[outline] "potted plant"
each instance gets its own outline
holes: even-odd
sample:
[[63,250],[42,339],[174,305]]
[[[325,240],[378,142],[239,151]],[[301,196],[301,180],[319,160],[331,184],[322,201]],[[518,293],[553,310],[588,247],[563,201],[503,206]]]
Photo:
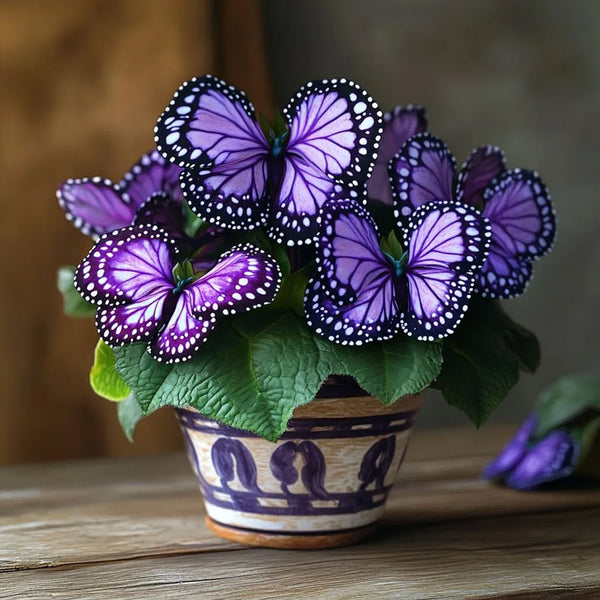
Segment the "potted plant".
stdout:
[[477,147],[457,174],[455,159],[443,141],[427,132],[424,108],[399,107],[383,115],[367,91],[347,79],[314,81],[301,88],[273,121],[257,117],[245,94],[215,77],[203,76],[183,83],[155,126],[156,149],[139,160],[118,185],[101,178],[67,180],[58,191],[59,202],[74,225],[97,240],[78,268],[62,268],[58,278],[69,314],[95,314],[100,337],[90,383],[100,395],[119,402],[119,421],[130,438],[137,420],[166,405],[175,407],[204,496],[210,527],[220,535],[249,543],[287,547],[318,547],[348,543],[365,535],[379,516],[402,459],[424,389],[438,389],[480,427],[519,378],[519,370],[534,371],[540,359],[536,337],[505,315],[498,300],[521,294],[531,278],[533,261],[551,249],[555,233],[554,215],[547,189],[536,173],[506,167],[503,153],[496,147]]

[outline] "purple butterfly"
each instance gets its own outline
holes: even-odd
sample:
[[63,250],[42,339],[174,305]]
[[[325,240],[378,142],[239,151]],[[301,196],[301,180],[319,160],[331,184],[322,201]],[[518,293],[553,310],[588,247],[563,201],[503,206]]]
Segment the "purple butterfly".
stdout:
[[157,146],[164,156],[184,169],[180,179],[184,194],[190,206],[203,220],[231,229],[249,229],[266,224],[269,236],[279,242],[286,241],[288,245],[310,243],[316,234],[318,213],[326,200],[346,188],[351,196],[358,196],[372,170],[381,133],[382,114],[372,99],[360,86],[345,79],[309,82],[294,95],[282,113],[288,129],[265,137],[255,118],[253,106],[243,92],[208,74],[184,83],[159,119],[155,130]]
[[105,233],[131,225],[137,220],[141,223],[159,220],[165,225],[173,226],[172,219],[177,217],[177,227],[181,227],[181,206],[182,194],[179,182],[180,168],[165,161],[158,152],[155,150],[145,155],[129,170],[118,184],[100,177],[66,180],[57,191],[57,198],[68,219],[85,234],[97,238]]
[[426,132],[427,126],[427,121],[424,107],[408,105],[410,106],[397,106],[391,111],[384,114],[383,130],[377,158],[371,176],[368,181],[367,188],[369,198],[378,200],[388,205],[392,205],[393,201],[388,172],[388,163],[410,137],[418,133]]
[[249,244],[235,246],[223,255],[209,271],[194,272],[189,260],[174,264],[178,254],[174,240],[163,230],[155,226],[131,226],[103,235],[76,270],[75,286],[86,300],[97,305],[96,326],[102,338],[109,346],[118,346],[136,342],[147,342],[150,354],[159,362],[170,363],[188,360],[195,354],[220,317],[256,308],[272,302],[280,287],[281,275],[278,264],[261,250]]
[[484,474],[485,479],[503,480],[506,485],[513,488],[523,490],[532,489],[543,484],[572,475],[579,456],[579,443],[568,433],[564,430],[553,430],[538,442],[531,442],[536,424],[536,415],[530,415],[495,460],[486,467]]
[[448,202],[432,203],[422,206],[414,212],[403,232],[403,255],[394,258],[380,249],[376,225],[369,213],[353,200],[332,200],[326,204],[321,214],[322,222],[317,244],[317,274],[309,281],[305,297],[305,310],[309,324],[319,333],[338,343],[359,345],[371,341],[392,338],[401,328],[407,335],[430,341],[452,334],[467,310],[476,275],[487,255],[491,233],[487,220],[471,207]]
[[489,256],[479,276],[478,291],[482,296],[496,298],[513,297],[522,294],[533,274],[532,262],[547,253],[552,247],[556,230],[555,217],[549,193],[541,178],[535,172],[517,169],[506,171],[504,154],[498,148],[489,146],[476,148],[456,176],[456,161],[443,141],[429,134],[418,134],[409,139],[390,163],[389,172],[392,185],[396,217],[406,219],[421,205],[428,202],[454,200],[479,208],[490,221],[493,233]]

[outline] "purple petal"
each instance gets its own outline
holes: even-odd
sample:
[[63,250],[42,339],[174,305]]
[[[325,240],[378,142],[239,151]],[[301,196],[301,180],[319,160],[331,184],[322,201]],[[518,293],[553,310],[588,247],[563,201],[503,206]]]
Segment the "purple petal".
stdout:
[[148,198],[158,192],[163,192],[175,200],[181,201],[183,197],[179,182],[181,168],[165,160],[156,149],[142,156],[138,162],[125,174],[119,185],[129,196],[133,205],[137,208],[146,202]]
[[162,322],[165,304],[171,293],[171,285],[162,285],[153,292],[133,302],[120,306],[101,307],[98,311],[96,317],[96,326],[103,340],[110,346],[119,346],[131,343],[146,341],[154,337]]
[[148,351],[157,361],[169,364],[188,360],[194,356],[206,340],[208,332],[214,328],[214,321],[209,318],[203,319],[196,318],[193,313],[195,298],[188,288],[184,288],[177,300],[172,314],[166,324],[148,346]]
[[172,239],[178,243],[186,241],[187,237],[183,229],[183,207],[181,203],[166,193],[158,192],[149,196],[145,202],[138,209],[135,218],[134,225],[156,225],[168,233]]
[[506,161],[505,156],[501,149],[494,146],[480,146],[474,150],[459,171],[455,197],[457,201],[466,203],[472,206],[478,206],[482,200],[484,190],[494,178],[500,175],[506,168]]
[[225,162],[202,171],[188,170],[181,173],[181,187],[189,206],[202,220],[224,228],[236,230],[242,229],[249,230],[266,224],[269,210],[269,194],[267,176],[267,163],[262,154],[257,154],[235,163]]
[[214,327],[218,319],[224,316],[259,308],[271,302],[278,293],[281,282],[281,273],[276,261],[258,248],[250,244],[242,244],[235,247],[223,255],[214,267],[182,290],[170,319],[155,341],[151,344],[149,350],[154,357],[161,362],[171,363],[189,359],[206,339],[207,335]]
[[268,235],[279,243],[285,243],[289,245],[311,243],[316,235],[318,228],[317,217],[321,208],[332,196],[340,191],[340,187],[330,178],[300,157],[292,156],[286,156],[284,160],[285,169],[276,195],[277,201],[273,207],[268,230]]
[[506,485],[513,488],[523,490],[531,489],[543,484],[570,476],[573,472],[579,456],[579,443],[564,430],[554,430],[534,446],[527,451],[522,459],[507,477],[505,481]]
[[174,243],[164,231],[155,226],[132,226],[106,234],[98,241],[78,267],[75,274],[75,285],[79,292],[86,300],[95,304],[116,306],[143,299],[158,290],[168,289],[172,288],[172,265],[171,256],[175,249]]
[[109,179],[94,178],[70,179],[61,185],[57,192],[57,198],[67,217],[73,224],[85,234],[93,237],[97,237],[114,230],[131,225],[134,217],[135,208],[131,203],[129,198],[120,187],[115,185]]
[[490,259],[484,268],[479,283],[479,288],[481,295],[494,298],[507,298],[522,294],[532,274],[531,262],[549,252],[554,242],[556,231],[555,215],[547,188],[536,173],[518,169],[504,173],[487,187],[484,193],[484,204],[483,213],[490,221],[493,233]]
[[308,325],[321,335],[336,343],[344,345],[361,345],[369,342],[390,339],[399,331],[399,317],[395,297],[394,284],[391,271],[388,269],[383,279],[375,280],[361,288],[355,298],[344,303],[335,302],[325,290],[325,284],[317,277],[312,278],[307,285],[304,301],[305,312]]
[[409,256],[405,271],[408,282],[407,300],[403,304],[405,308],[401,321],[403,332],[420,340],[434,341],[452,334],[466,312],[478,273],[487,258],[491,234],[491,229],[486,219],[474,208],[452,202],[438,202],[420,206],[411,216],[404,234],[404,247],[408,247]]
[[393,268],[380,250],[376,227],[369,213],[361,205],[349,200],[328,201],[321,214],[322,222],[317,245],[318,274],[308,283],[304,303],[308,323],[320,334],[337,343],[358,345],[375,340],[387,339],[398,331],[398,315]]
[[401,150],[390,162],[388,168],[393,196],[396,219],[405,220],[420,206],[433,201],[449,201],[453,199],[453,192],[452,187],[456,163],[455,158],[442,140],[427,133],[414,135],[403,145]]
[[214,165],[222,165],[231,174],[235,163],[247,164],[249,159],[259,155],[266,157],[269,150],[267,142],[255,119],[253,106],[243,92],[212,76],[207,75],[185,82],[178,90],[158,121],[155,130],[155,139],[159,152],[171,161],[183,168],[199,170]]
[[343,79],[312,81],[300,88],[282,112],[289,125],[289,138],[286,154],[300,157],[323,174],[348,187],[353,188],[365,183],[373,168],[382,131],[382,114],[377,105],[365,90],[353,82]]
[[412,106],[397,106],[391,111],[384,114],[383,130],[377,158],[372,174],[368,182],[368,197],[392,206],[392,192],[390,186],[388,171],[388,163],[410,137],[418,133],[425,133],[427,126],[424,107]]
[[522,459],[527,451],[529,440],[535,430],[536,424],[536,416],[532,413],[523,423],[515,435],[506,445],[500,453],[485,469],[483,475],[487,479],[497,479],[506,476]]

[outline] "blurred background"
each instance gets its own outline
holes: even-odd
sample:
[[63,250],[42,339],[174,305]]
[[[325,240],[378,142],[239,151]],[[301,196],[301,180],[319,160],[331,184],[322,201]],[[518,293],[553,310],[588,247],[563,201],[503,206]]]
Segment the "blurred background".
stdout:
[[[162,411],[140,424],[134,446],[120,432],[114,405],[94,396],[87,383],[96,337],[92,322],[64,318],[55,282],[57,266],[77,263],[89,249],[90,240],[67,223],[54,197],[56,187],[66,178],[99,175],[117,180],[151,145],[154,122],[181,82],[196,74],[212,73],[247,91],[258,110],[269,114],[307,80],[335,76],[348,76],[367,88],[384,110],[397,104],[418,103],[427,106],[430,130],[448,142],[460,164],[476,144],[496,144],[506,151],[509,166],[539,170],[551,190],[559,218],[559,236],[553,253],[536,264],[536,276],[525,297],[504,304],[509,314],[539,335],[543,353],[543,364],[536,376],[524,376],[492,420],[517,422],[527,413],[538,391],[564,373],[598,372],[600,331],[600,235],[600,167],[600,4],[583,0],[522,2],[518,0],[303,0],[207,0],[171,2],[156,0],[0,0],[0,164],[3,229],[0,239],[2,279],[0,290],[0,464],[91,456],[154,453],[181,447],[180,437],[170,410]],[[467,424],[466,417],[431,393],[419,421],[419,427]]]

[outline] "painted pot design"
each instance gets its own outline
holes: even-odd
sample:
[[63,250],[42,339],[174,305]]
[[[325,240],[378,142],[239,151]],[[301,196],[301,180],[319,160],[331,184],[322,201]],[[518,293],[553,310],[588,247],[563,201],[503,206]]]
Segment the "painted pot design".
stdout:
[[404,457],[414,420],[421,402],[421,396],[406,396],[386,407],[376,398],[369,396],[354,383],[330,377],[313,402],[296,409],[286,431],[276,443],[270,442],[248,432],[234,429],[207,418],[194,409],[177,409],[178,418],[185,437],[188,455],[204,497],[209,527],[220,536],[249,544],[290,548],[330,547],[354,542],[371,532],[372,526],[383,512],[386,499]]

